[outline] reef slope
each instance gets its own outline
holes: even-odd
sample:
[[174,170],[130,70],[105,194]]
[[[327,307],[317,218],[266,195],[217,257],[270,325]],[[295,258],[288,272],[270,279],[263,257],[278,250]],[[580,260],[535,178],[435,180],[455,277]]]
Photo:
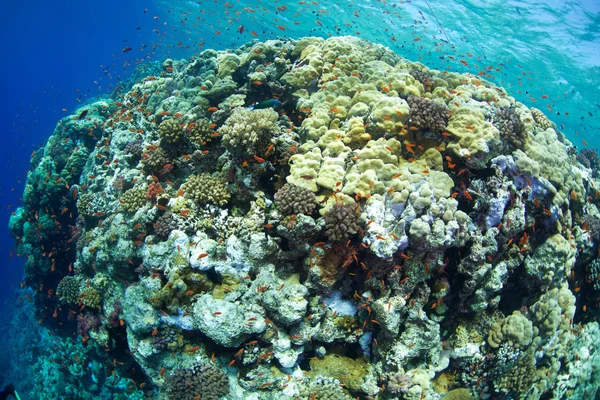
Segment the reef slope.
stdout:
[[[519,103],[502,88],[478,76],[437,71],[405,59],[385,47],[352,37],[256,41],[232,51],[208,50],[188,60],[168,60],[154,66],[155,74],[134,81],[129,89],[87,105],[62,119],[44,147],[33,154],[22,205],[11,218],[10,228],[26,261],[27,285],[35,289],[39,321],[56,328],[63,343],[77,325],[78,337],[57,354],[72,377],[59,385],[50,373],[39,380],[39,393],[113,393],[124,398],[217,399],[229,393],[232,398],[279,399],[369,399],[540,398],[594,398],[599,367],[597,309],[599,264],[596,260],[600,233],[595,152],[579,154],[543,113]],[[75,360],[73,354],[85,354],[86,365]]]

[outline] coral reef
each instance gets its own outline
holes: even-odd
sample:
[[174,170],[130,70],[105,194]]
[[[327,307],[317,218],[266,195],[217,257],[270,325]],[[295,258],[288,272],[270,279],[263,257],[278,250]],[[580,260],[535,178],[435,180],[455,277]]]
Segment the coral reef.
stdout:
[[[600,356],[598,319],[600,220],[596,152],[584,151],[576,156],[574,148],[541,111],[524,106],[495,84],[474,75],[434,70],[402,58],[388,48],[353,37],[255,41],[230,51],[206,50],[190,58],[155,63],[111,99],[95,100],[61,120],[45,146],[34,152],[21,205],[8,222],[19,254],[25,256],[24,307],[36,308],[26,320],[53,333],[38,346],[33,338],[24,357],[35,358],[41,377],[30,389],[39,398],[75,398],[78,385],[82,398],[213,399],[225,398],[276,399],[488,399],[593,398],[598,395]],[[76,118],[85,109],[88,118]]]

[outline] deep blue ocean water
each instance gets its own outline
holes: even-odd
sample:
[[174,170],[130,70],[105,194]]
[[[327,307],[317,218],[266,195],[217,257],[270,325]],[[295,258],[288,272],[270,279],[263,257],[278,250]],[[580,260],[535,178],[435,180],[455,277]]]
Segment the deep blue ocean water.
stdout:
[[[261,40],[278,37],[353,35],[386,45],[408,59],[420,61],[428,67],[476,74],[487,66],[486,76],[524,104],[543,109],[577,147],[600,148],[600,3],[596,1],[435,1],[299,1],[113,1],[93,2],[68,0],[59,2],[23,0],[4,4],[0,38],[3,60],[0,64],[0,121],[2,174],[0,181],[0,301],[5,319],[4,330],[9,326],[8,318],[38,327],[35,321],[10,311],[15,300],[14,290],[22,279],[22,260],[14,253],[7,227],[9,214],[19,206],[30,155],[53,131],[58,119],[95,96],[108,93],[121,81],[126,80],[137,65],[146,61],[189,56],[207,48],[223,49],[240,45],[255,38]],[[0,383],[24,374],[13,371],[5,352],[0,352]]]

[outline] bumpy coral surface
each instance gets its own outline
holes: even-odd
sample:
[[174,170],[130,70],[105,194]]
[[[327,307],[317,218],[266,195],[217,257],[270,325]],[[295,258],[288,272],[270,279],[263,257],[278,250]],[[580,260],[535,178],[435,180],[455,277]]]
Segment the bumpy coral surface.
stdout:
[[[26,283],[40,308],[35,317],[66,337],[50,344],[68,356],[68,377],[92,394],[108,390],[137,398],[335,399],[576,398],[595,398],[600,368],[598,331],[600,200],[594,153],[582,153],[578,160],[573,147],[542,112],[519,103],[502,88],[473,75],[436,71],[405,59],[382,46],[351,37],[256,41],[232,51],[207,50],[187,60],[167,60],[152,67],[156,74],[131,82],[131,89],[117,100],[97,100],[63,119],[45,147],[34,152],[21,207],[11,217],[10,230],[26,258]],[[43,383],[62,396],[70,393],[49,368]],[[76,118],[85,108],[87,118]]]

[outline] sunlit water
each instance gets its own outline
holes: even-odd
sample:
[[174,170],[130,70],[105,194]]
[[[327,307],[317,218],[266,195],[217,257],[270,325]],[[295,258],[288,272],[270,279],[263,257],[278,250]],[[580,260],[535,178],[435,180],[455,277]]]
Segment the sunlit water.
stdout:
[[[138,24],[142,27],[139,35],[107,52],[103,64],[113,69],[102,69],[98,80],[80,83],[100,93],[107,93],[118,84],[117,75],[123,81],[140,62],[168,57],[187,57],[208,48],[234,48],[250,40],[266,40],[279,37],[353,35],[386,45],[407,59],[421,62],[431,68],[473,73],[507,88],[510,94],[527,105],[539,108],[546,113],[579,149],[586,143],[591,147],[600,148],[600,123],[598,117],[600,110],[600,3],[593,1],[452,1],[415,1],[409,2],[353,1],[214,1],[156,1],[147,13],[140,11],[131,21],[132,32]],[[10,343],[25,346],[24,342],[38,342],[46,346],[53,346],[53,338],[38,326],[32,308],[21,309],[11,322],[2,326],[6,338],[13,323],[12,334],[19,333]],[[40,373],[12,365],[4,368],[5,379],[18,380],[25,386],[31,374]],[[60,105],[52,104],[55,110],[76,108],[79,104],[73,99],[62,98]],[[40,133],[27,147],[41,142],[51,131]],[[37,114],[30,109],[30,113],[18,116],[23,120],[35,120]],[[9,188],[17,185],[12,180],[4,189],[7,195],[14,195]],[[19,348],[9,349],[4,345],[2,357],[9,351],[19,352]],[[82,59],[81,68],[99,69],[98,65],[87,66]],[[121,51],[129,44],[134,48],[126,54]],[[37,91],[47,93],[48,87],[39,87]],[[84,37],[87,33],[82,30],[75,34]],[[46,373],[56,373],[50,368]]]

